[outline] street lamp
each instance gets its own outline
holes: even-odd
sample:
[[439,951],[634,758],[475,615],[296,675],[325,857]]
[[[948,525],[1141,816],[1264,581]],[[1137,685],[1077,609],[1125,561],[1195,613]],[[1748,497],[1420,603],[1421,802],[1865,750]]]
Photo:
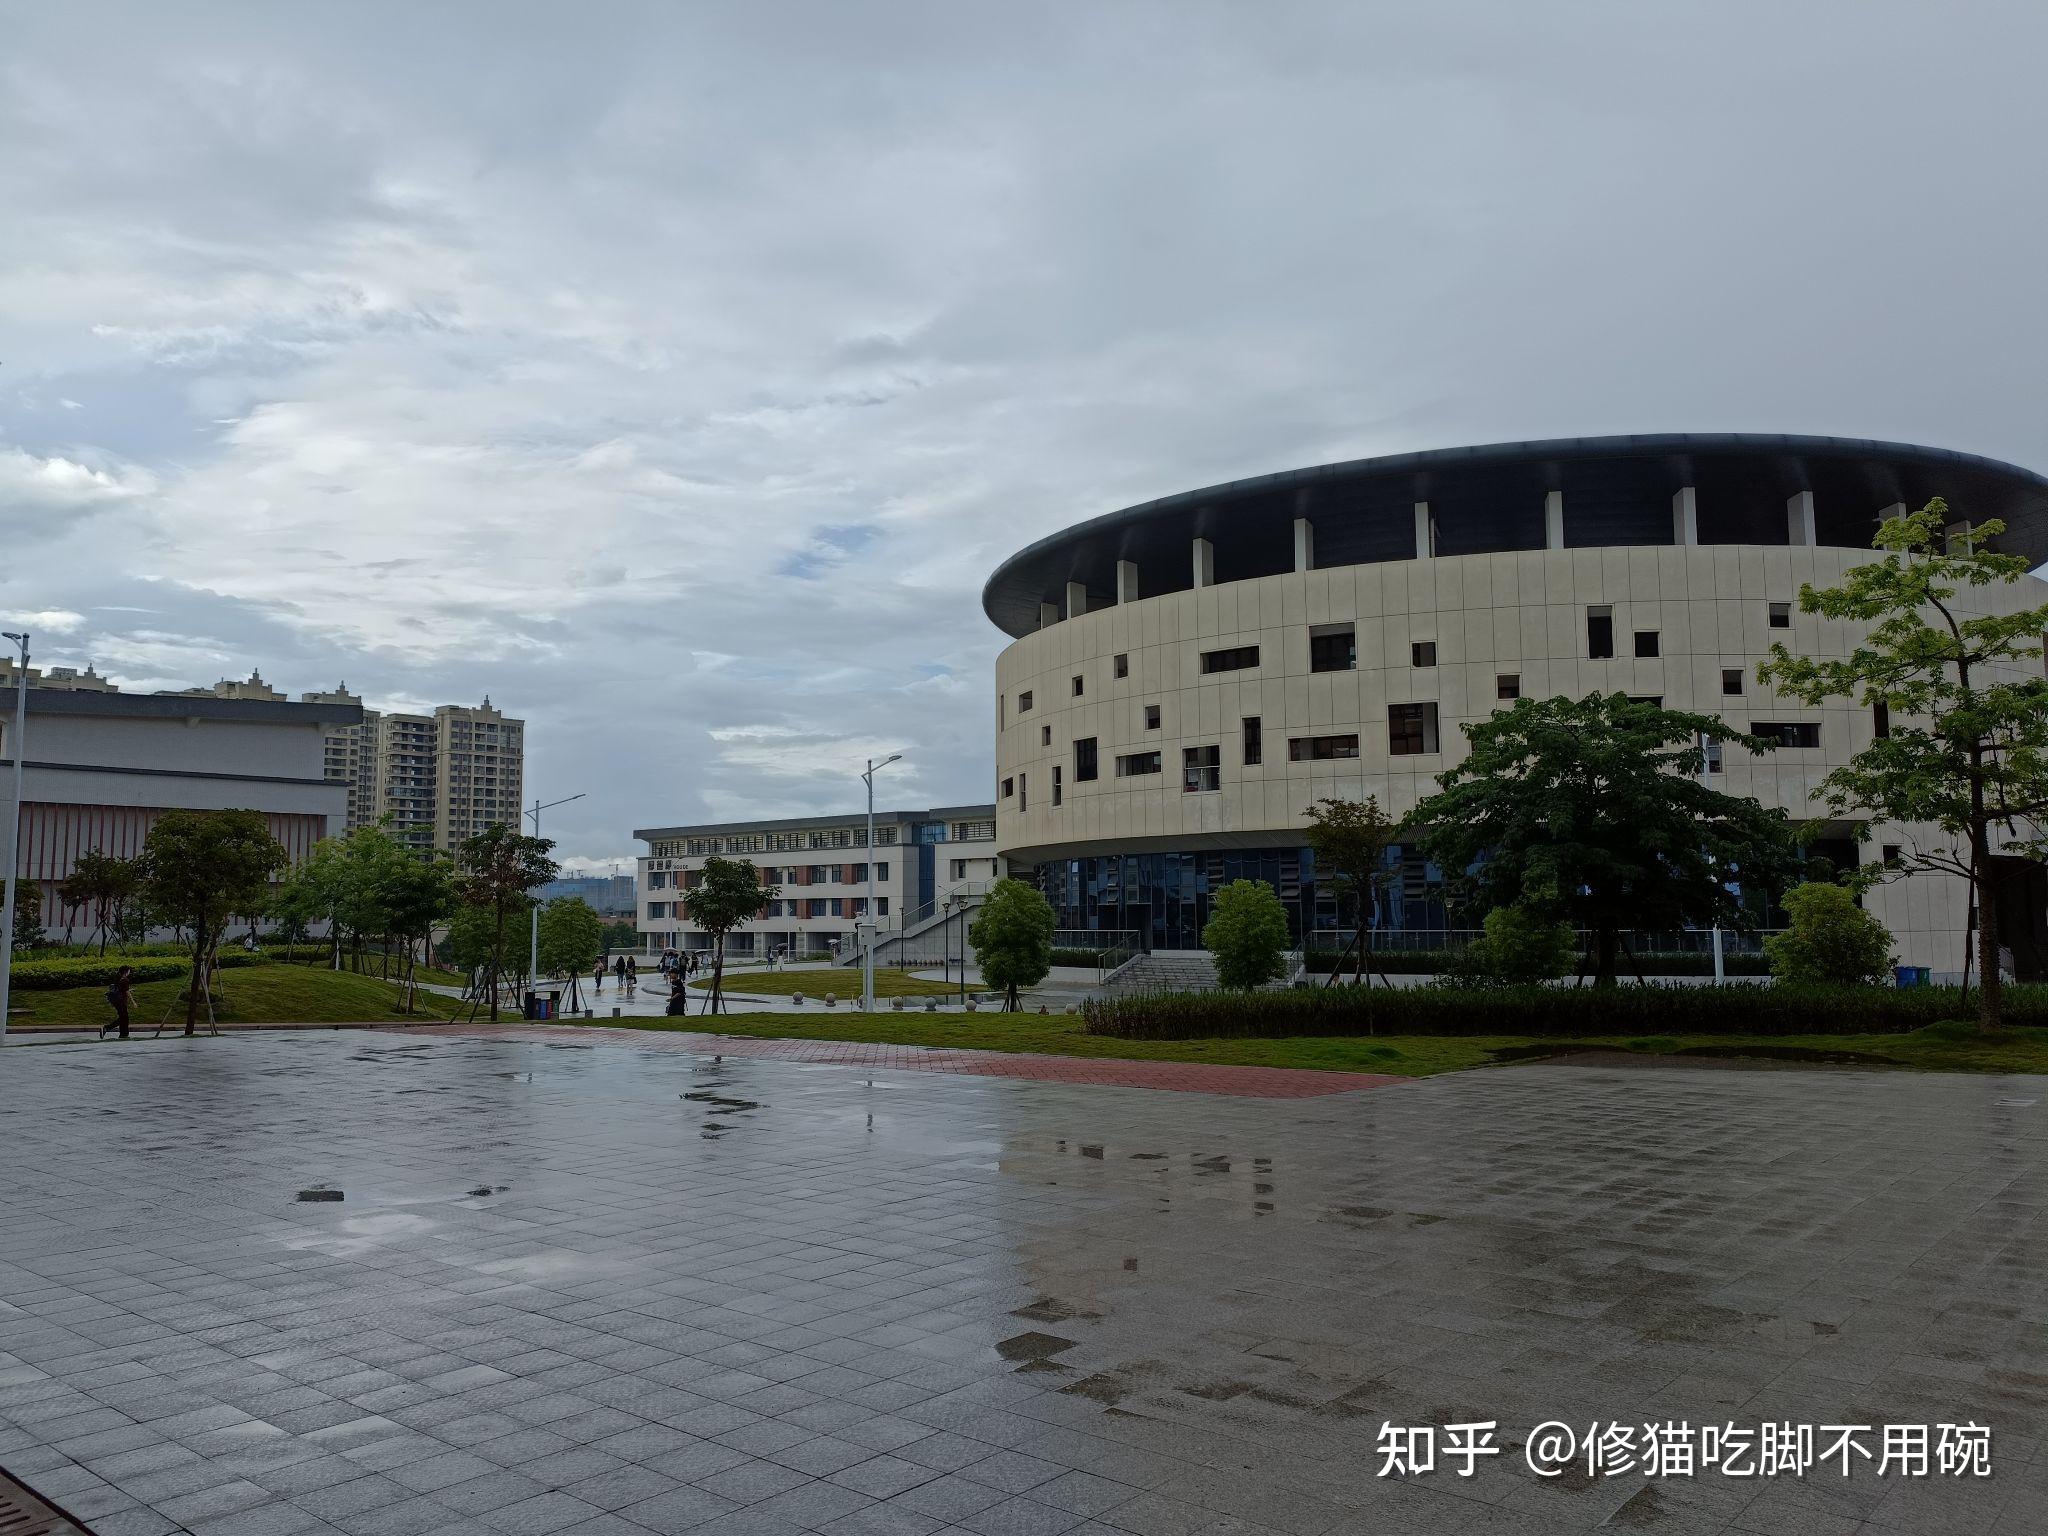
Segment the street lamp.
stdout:
[[4,868],[4,898],[0,898],[0,1045],[4,1045],[10,1001],[10,985],[22,797],[25,750],[25,715],[30,635],[26,632],[3,632],[0,636],[16,644],[19,651],[14,727],[7,744],[11,752],[13,787]]
[[[1717,920],[1713,928],[1711,937],[1713,977],[1717,987],[1725,982],[1725,967],[1722,929]],[[1711,753],[1715,744],[1712,738],[1703,733],[1698,737],[1702,756],[1700,780],[1702,787],[1710,789],[1712,768]]]
[[868,931],[863,949],[863,1012],[872,1012],[874,1005],[874,965],[873,948],[876,930],[876,897],[875,886],[876,852],[874,826],[874,776],[878,770],[900,759],[902,754],[892,754],[879,761],[870,759],[863,774],[867,795],[867,889],[866,922]]
[[[538,965],[538,924],[539,904],[536,900],[531,916],[529,988],[537,988],[539,980]],[[584,792],[544,804],[536,800],[534,805],[523,813],[532,820],[533,836],[539,838],[540,832],[539,812],[586,797]]]

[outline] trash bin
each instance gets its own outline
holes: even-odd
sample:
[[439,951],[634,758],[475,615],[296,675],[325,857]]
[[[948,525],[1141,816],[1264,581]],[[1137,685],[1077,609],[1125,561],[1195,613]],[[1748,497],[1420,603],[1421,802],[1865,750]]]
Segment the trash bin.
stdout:
[[1909,988],[1924,987],[1930,984],[1931,968],[1923,966],[1899,966],[1895,968],[1895,985],[1900,988]]
[[545,1021],[557,1018],[560,993],[552,990],[527,992],[525,996],[524,1018],[530,1021]]

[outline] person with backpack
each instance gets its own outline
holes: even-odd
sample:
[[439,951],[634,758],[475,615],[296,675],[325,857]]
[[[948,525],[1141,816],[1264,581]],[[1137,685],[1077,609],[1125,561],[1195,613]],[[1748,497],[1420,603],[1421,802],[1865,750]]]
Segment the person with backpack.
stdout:
[[106,1000],[116,1011],[116,1019],[100,1027],[100,1037],[104,1038],[109,1029],[118,1029],[118,1039],[126,1040],[130,1038],[130,1014],[132,999],[132,966],[122,965],[105,993]]

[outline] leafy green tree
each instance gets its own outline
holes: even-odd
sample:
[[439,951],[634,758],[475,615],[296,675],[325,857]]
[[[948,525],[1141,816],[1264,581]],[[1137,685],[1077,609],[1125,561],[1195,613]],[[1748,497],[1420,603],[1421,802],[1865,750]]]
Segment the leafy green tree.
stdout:
[[1285,909],[1274,888],[1262,881],[1239,879],[1224,886],[1212,896],[1211,915],[1202,932],[1203,944],[1214,955],[1219,985],[1232,990],[1249,990],[1279,977],[1290,937]]
[[125,907],[135,899],[139,877],[137,861],[108,855],[94,848],[75,857],[72,872],[59,889],[60,900],[68,907],[89,911],[99,945],[99,953],[104,956],[108,939],[121,928]]
[[1849,985],[1875,983],[1888,977],[1892,959],[1892,936],[1874,916],[1858,907],[1853,891],[1832,883],[1806,883],[1790,889],[1781,900],[1791,922],[1786,932],[1766,938],[1764,944],[1773,975],[1786,982]]
[[726,939],[732,929],[763,914],[779,888],[766,883],[751,860],[713,856],[705,860],[696,885],[683,893],[682,904],[689,920],[713,939],[713,972],[705,1012],[722,1012],[722,978]]
[[1578,947],[1572,926],[1523,902],[1493,908],[1483,920],[1484,936],[1449,959],[1449,978],[1460,983],[1488,985],[1520,985],[1558,978],[1570,971]]
[[490,950],[485,966],[491,1022],[498,1021],[499,983],[505,969],[505,941],[508,919],[531,908],[533,890],[558,876],[558,866],[550,856],[553,841],[527,836],[502,822],[459,843],[457,893],[465,904],[489,911],[492,921]]
[[606,950],[617,949],[630,949],[638,947],[638,932],[631,921],[614,921],[604,926],[604,945]]
[[456,905],[455,873],[447,861],[435,851],[401,849],[401,857],[380,869],[381,883],[377,904],[392,936],[403,944],[403,1010],[413,1012],[417,995],[416,954],[427,948],[434,927],[448,918]]
[[[1341,911],[1348,907],[1353,917],[1357,955],[1354,982],[1369,985],[1368,973],[1372,965],[1372,911],[1377,897],[1397,872],[1389,868],[1387,854],[1398,836],[1398,826],[1379,806],[1375,796],[1359,801],[1326,798],[1310,806],[1305,841],[1312,852],[1318,882],[1328,881],[1337,896]],[[1334,984],[1338,973],[1333,967],[1328,983]]]
[[492,952],[493,915],[489,910],[460,903],[449,919],[438,954],[445,963],[466,973],[470,978],[469,986],[473,994],[480,997],[483,974]]
[[295,958],[295,946],[309,937],[311,924],[325,915],[320,904],[319,893],[307,876],[305,860],[292,869],[272,890],[266,913],[273,926],[273,933],[285,941],[288,962]]
[[[1885,558],[1850,570],[1838,588],[1801,587],[1801,610],[1874,625],[1848,657],[1795,657],[1780,643],[1759,668],[1759,679],[1808,704],[1841,697],[1887,706],[1890,730],[1822,780],[1819,797],[1837,812],[1861,812],[1878,821],[1934,823],[1949,839],[1946,846],[1908,848],[1886,875],[1928,871],[1956,874],[1970,882],[1978,915],[1979,1027],[1987,1032],[2000,1026],[2003,992],[1999,955],[1997,833],[2023,844],[2027,826],[2048,819],[2048,682],[2039,668],[2048,604],[2005,614],[1963,617],[1955,600],[1965,589],[2010,588],[2029,579],[2027,559],[1989,549],[2005,525],[1994,519],[1948,535],[1948,504],[1936,497],[1921,510],[1885,521],[1874,542]],[[1856,834],[1867,839],[1871,824],[1859,820]]]
[[259,909],[267,897],[268,883],[287,861],[286,852],[270,833],[264,815],[253,810],[168,810],[159,815],[148,831],[141,860],[141,891],[152,913],[190,934],[194,963],[187,993],[186,1036],[196,1033],[197,1010],[223,930],[234,914]]
[[1051,906],[1036,888],[1021,881],[1007,878],[996,881],[987,893],[980,912],[968,932],[985,987],[1002,989],[1005,995],[1004,1011],[1015,1011],[1019,1005],[1019,990],[1042,982],[1051,967],[1056,920]]
[[15,886],[16,898],[14,911],[13,948],[16,953],[31,952],[43,943],[42,896],[40,884],[34,880],[18,879]]
[[605,952],[604,925],[597,912],[579,897],[561,897],[544,904],[539,915],[539,962],[544,975],[568,978],[573,998],[581,980]]
[[1523,901],[1593,933],[1596,985],[1615,985],[1621,931],[1747,925],[1729,880],[1770,886],[1780,879],[1789,855],[1789,825],[1784,812],[1701,785],[1703,738],[1713,737],[1767,752],[1772,742],[1733,732],[1715,717],[1671,710],[1616,694],[1522,700],[1465,728],[1471,751],[1460,765],[1438,776],[1441,790],[1418,805],[1408,824],[1431,859],[1450,874],[1455,892],[1486,909]]

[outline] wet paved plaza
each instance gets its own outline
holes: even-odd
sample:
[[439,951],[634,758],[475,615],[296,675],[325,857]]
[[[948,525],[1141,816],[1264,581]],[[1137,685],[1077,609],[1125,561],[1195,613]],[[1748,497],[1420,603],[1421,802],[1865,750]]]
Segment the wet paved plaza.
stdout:
[[[2021,1533],[2048,1529],[2048,1098],[2032,1080],[1901,1074],[1521,1067],[1313,1098],[1273,1100],[689,1054],[609,1043],[310,1032],[124,1047],[50,1045],[7,1053],[0,1078],[0,1464],[108,1536],[252,1533],[929,1536],[1225,1536],[1576,1531]],[[1540,1423],[1989,1424],[1992,1476],[1777,1475],[1532,1473],[1523,1443]],[[1381,1479],[1381,1427],[1495,1421],[1499,1455]]]

